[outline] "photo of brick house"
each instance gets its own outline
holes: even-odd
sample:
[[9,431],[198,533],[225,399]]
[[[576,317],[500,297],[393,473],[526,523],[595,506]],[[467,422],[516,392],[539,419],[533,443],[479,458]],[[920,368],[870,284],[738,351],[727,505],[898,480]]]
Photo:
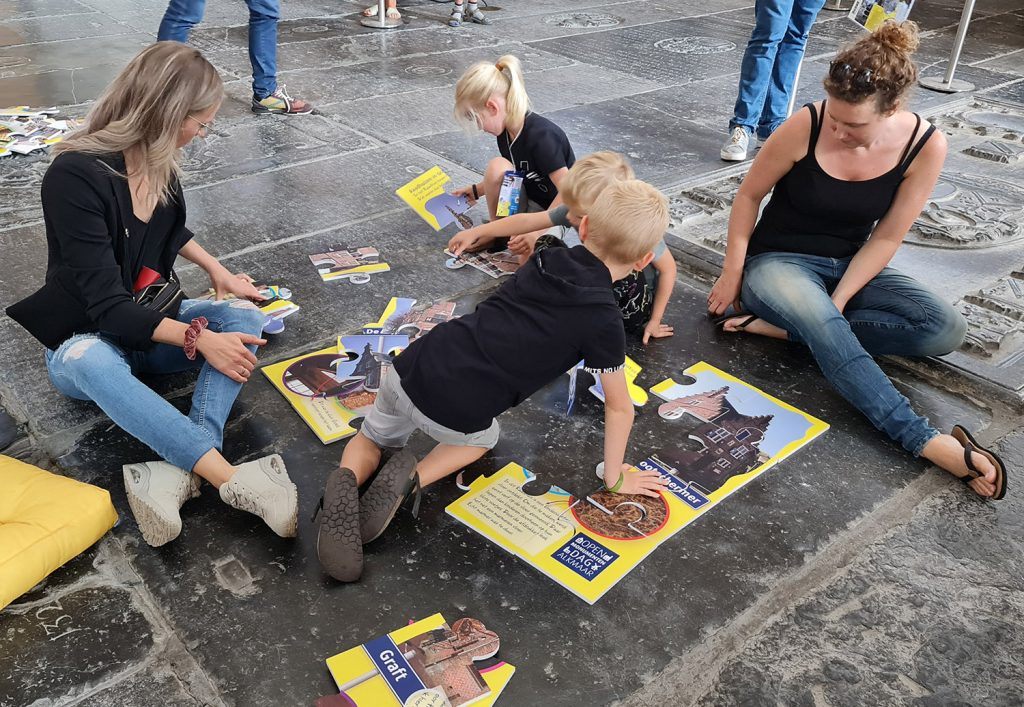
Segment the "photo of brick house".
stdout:
[[428,332],[438,324],[445,322],[453,318],[456,306],[455,302],[446,301],[434,304],[423,310],[398,311],[388,319],[383,328],[383,333],[394,333],[408,336],[410,342]]
[[747,416],[738,412],[728,398],[729,386],[723,387],[669,401],[659,406],[659,414],[666,419],[678,419],[688,414],[700,421],[702,425],[688,432],[688,436],[704,445],[698,452],[669,447],[658,452],[654,456],[665,465],[678,470],[678,477],[695,485],[706,494],[716,491],[731,477],[749,472],[769,459],[758,446],[763,441],[774,415]]

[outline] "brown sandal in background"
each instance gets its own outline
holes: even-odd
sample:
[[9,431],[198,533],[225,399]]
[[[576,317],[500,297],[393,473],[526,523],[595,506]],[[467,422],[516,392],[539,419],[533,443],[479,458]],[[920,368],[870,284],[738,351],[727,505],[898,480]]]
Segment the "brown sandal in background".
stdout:
[[968,430],[960,425],[954,425],[950,435],[964,446],[964,458],[968,473],[962,477],[958,477],[965,485],[977,478],[982,478],[983,474],[975,467],[972,457],[972,453],[976,452],[990,461],[996,469],[995,491],[991,497],[981,497],[997,500],[1004,498],[1007,488],[1007,476],[1005,466],[1001,459],[993,452],[980,446]]

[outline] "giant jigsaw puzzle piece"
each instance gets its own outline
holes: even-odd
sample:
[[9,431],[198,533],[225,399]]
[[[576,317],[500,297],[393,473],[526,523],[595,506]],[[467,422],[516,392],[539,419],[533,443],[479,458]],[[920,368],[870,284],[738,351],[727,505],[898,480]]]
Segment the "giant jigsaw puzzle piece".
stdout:
[[389,370],[391,358],[408,345],[408,337],[401,335],[353,335],[340,337],[337,345],[264,367],[262,371],[323,443],[327,444],[355,434],[356,430],[351,423],[366,413],[374,403],[381,382]]
[[675,423],[689,416],[693,424],[680,430],[698,443],[698,452],[677,443],[665,447],[637,464],[634,470],[656,471],[667,483],[658,498],[613,493],[603,489],[576,499],[555,486],[534,497],[525,489],[536,481],[536,476],[514,462],[493,475],[477,477],[462,497],[448,506],[447,512],[480,534],[530,564],[592,605],[657,547],[747,483],[824,432],[829,425],[703,362],[684,371],[694,382],[685,386],[668,379],[651,389],[667,403],[661,406],[661,415]]
[[365,324],[362,331],[366,334],[402,334],[408,336],[410,342],[428,332],[437,325],[455,318],[456,303],[448,301],[435,303],[424,309],[414,309],[417,300],[410,298],[402,298],[392,297],[379,320]]
[[389,264],[381,260],[379,252],[376,248],[368,247],[351,248],[337,247],[327,252],[310,255],[310,260],[316,268],[323,281],[331,281],[341,279],[346,279],[355,284],[364,284],[369,282],[372,274],[390,271]]

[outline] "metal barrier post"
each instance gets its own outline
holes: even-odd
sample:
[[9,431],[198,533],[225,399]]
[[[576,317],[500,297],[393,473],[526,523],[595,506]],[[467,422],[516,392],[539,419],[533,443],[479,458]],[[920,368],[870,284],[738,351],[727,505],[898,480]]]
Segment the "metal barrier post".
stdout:
[[947,67],[944,77],[922,77],[919,81],[921,86],[938,92],[951,93],[975,90],[974,84],[963,80],[953,78],[960,56],[975,3],[975,0],[966,0]]
[[374,28],[383,29],[399,28],[404,23],[399,19],[388,19],[386,15],[385,0],[378,0],[378,11],[376,17],[364,17],[360,19],[361,25]]

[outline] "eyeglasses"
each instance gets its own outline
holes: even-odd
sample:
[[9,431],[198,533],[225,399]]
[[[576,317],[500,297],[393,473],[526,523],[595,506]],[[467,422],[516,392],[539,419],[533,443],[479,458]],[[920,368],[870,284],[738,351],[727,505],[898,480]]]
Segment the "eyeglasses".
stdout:
[[829,75],[833,81],[849,81],[855,88],[863,90],[871,89],[875,87],[873,72],[871,68],[867,68],[857,69],[849,63],[832,61],[830,64]]
[[199,125],[201,131],[204,137],[213,131],[213,123],[208,124],[201,121],[191,115],[186,116]]

